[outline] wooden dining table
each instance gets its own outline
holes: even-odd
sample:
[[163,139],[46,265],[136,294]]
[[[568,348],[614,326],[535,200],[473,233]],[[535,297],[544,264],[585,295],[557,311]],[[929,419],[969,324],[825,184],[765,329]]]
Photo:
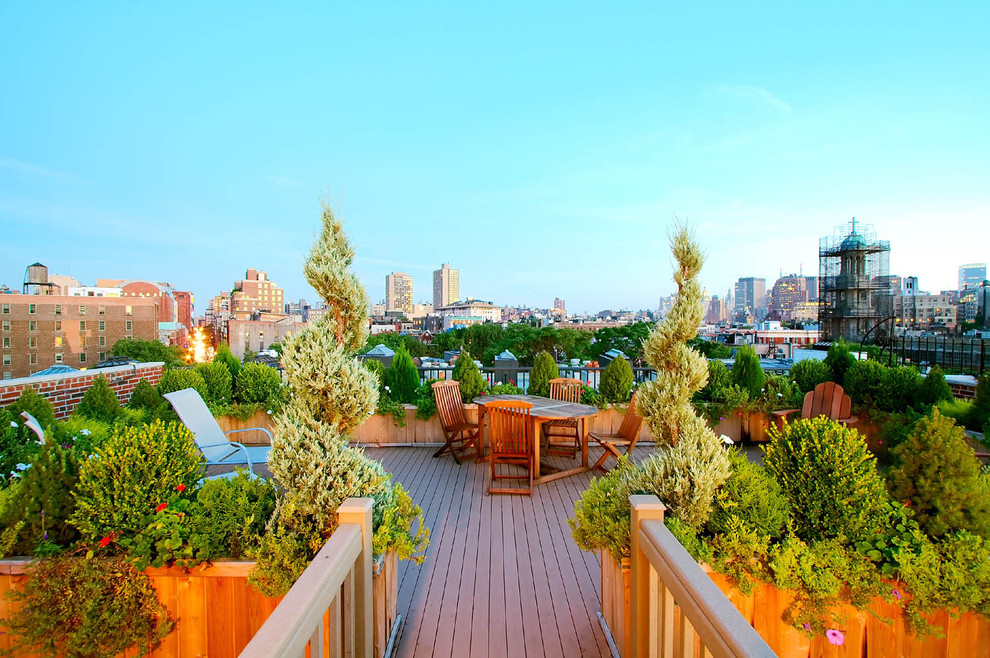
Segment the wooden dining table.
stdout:
[[[486,412],[486,403],[502,400],[524,401],[533,404],[530,414],[532,426],[532,440],[534,452],[534,484],[541,484],[572,475],[588,471],[588,419],[596,415],[599,410],[593,406],[556,400],[540,396],[522,395],[484,395],[473,400],[478,406],[478,426],[484,428],[484,416]],[[581,439],[581,466],[572,469],[560,470],[549,464],[540,462],[540,448],[539,431],[542,424],[548,420],[573,419],[578,420],[579,432]]]

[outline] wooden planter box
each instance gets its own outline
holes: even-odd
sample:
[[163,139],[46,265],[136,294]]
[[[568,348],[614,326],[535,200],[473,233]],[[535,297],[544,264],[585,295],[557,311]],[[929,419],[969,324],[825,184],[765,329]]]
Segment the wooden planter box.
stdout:
[[[855,658],[884,658],[896,656],[923,656],[927,658],[983,657],[990,656],[990,620],[971,612],[954,617],[945,609],[928,616],[929,621],[944,630],[944,637],[920,639],[907,633],[899,607],[880,598],[873,600],[873,610],[881,617],[894,620],[889,625],[870,614],[844,604],[838,612],[846,621],[839,629],[846,635],[842,646],[832,646],[823,635],[810,638],[782,620],[781,616],[794,597],[791,593],[769,584],[759,583],[749,595],[731,585],[726,576],[714,572],[707,565],[703,565],[706,572],[742,615],[781,658],[809,658],[813,656],[841,656]],[[601,551],[602,575],[601,607],[621,656],[628,656],[630,622],[631,569],[626,558],[620,566],[608,551]]]
[[[271,417],[266,410],[258,410],[250,417],[244,420],[229,416],[221,416],[216,418],[218,424],[225,433],[233,430],[237,430],[260,427],[266,429],[274,435],[274,424]],[[245,432],[236,434],[230,437],[233,440],[248,445],[269,445],[269,437],[262,432]]]
[[740,409],[734,409],[726,414],[713,429],[714,433],[718,436],[726,435],[736,443],[740,443],[745,437],[745,413]]
[[[256,563],[249,561],[218,560],[205,569],[195,568],[189,571],[173,567],[145,569],[163,602],[176,621],[175,629],[150,656],[154,658],[236,657],[275,609],[282,597],[264,597],[247,582],[247,575]],[[382,656],[396,617],[397,607],[397,561],[394,554],[387,554],[373,578],[375,656]],[[0,620],[11,619],[16,611],[7,599],[7,592],[23,583],[28,559],[0,559]],[[0,650],[12,651],[9,655],[22,658],[36,655],[17,651],[17,638],[5,633],[0,635]],[[132,650],[125,655],[136,655]]]

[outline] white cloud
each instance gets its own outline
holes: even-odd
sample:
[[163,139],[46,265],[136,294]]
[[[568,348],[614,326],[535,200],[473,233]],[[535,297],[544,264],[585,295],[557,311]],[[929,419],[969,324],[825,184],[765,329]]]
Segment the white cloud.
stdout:
[[764,105],[785,114],[790,114],[792,110],[791,105],[783,101],[764,88],[756,86],[746,85],[721,85],[713,88],[710,92],[716,95],[744,100]]

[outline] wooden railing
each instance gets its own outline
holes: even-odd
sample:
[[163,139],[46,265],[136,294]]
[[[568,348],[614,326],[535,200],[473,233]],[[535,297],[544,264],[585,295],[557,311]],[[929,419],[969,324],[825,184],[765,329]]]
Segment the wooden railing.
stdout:
[[351,656],[358,658],[371,658],[373,653],[372,554],[372,499],[346,499],[338,510],[339,526],[269,618],[240,655],[244,658],[298,657]]
[[635,658],[712,656],[716,658],[776,656],[772,650],[664,525],[664,505],[654,495],[635,495],[630,497],[632,509],[631,532],[631,610],[630,657]]

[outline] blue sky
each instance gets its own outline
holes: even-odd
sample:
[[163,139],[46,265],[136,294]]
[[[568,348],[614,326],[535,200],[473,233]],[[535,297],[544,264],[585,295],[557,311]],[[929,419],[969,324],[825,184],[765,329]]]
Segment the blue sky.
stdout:
[[818,239],[855,215],[892,243],[891,272],[918,276],[924,289],[955,288],[958,264],[990,260],[990,60],[988,3],[770,3],[370,3],[138,3],[1,3],[0,23],[0,282],[18,288],[27,265],[37,260],[92,285],[98,277],[166,280],[197,295],[197,311],[251,267],[264,268],[291,298],[315,298],[302,277],[302,260],[318,224],[321,196],[338,209],[357,251],[355,266],[374,301],[384,297],[384,276],[395,269],[413,275],[416,301],[432,300],[432,270],[447,261],[461,270],[461,293],[505,304],[548,306],[560,295],[572,311],[655,307],[658,297],[673,292],[666,236],[674,216],[691,221],[710,258],[702,277],[709,291],[722,295],[738,277],[817,272]]

